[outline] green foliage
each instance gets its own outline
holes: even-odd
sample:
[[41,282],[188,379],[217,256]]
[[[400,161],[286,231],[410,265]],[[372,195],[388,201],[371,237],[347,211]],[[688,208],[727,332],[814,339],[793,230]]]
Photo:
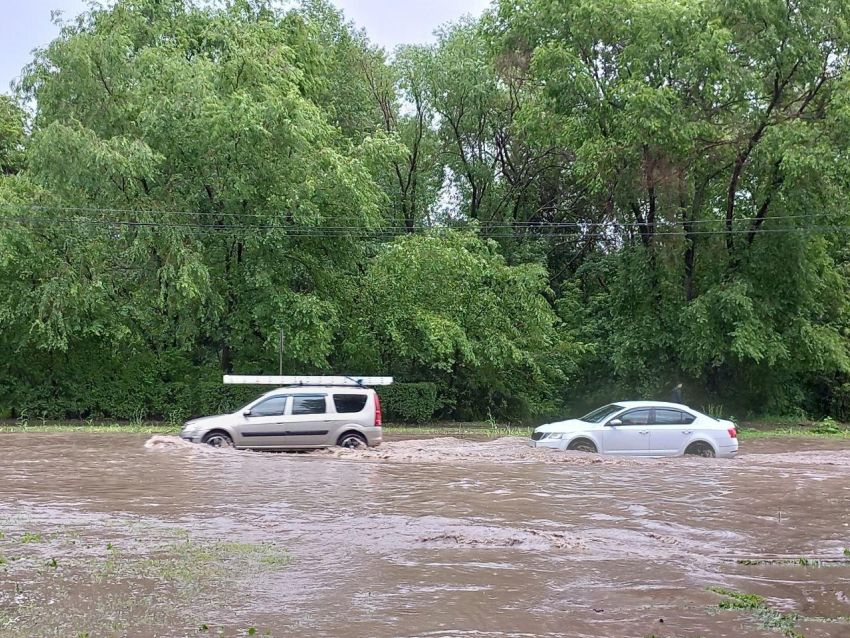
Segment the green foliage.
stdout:
[[442,402],[438,399],[438,389],[436,383],[426,382],[416,383],[396,383],[385,388],[381,388],[379,394],[383,411],[388,421],[423,423],[431,419],[442,406]]
[[831,389],[829,400],[829,412],[838,420],[842,422],[846,422],[850,421],[850,383],[835,384]]
[[684,380],[690,404],[725,405],[741,413],[804,413],[849,419],[850,251],[844,221],[850,200],[850,94],[846,74],[850,51],[850,7],[845,0],[817,0],[789,10],[771,0],[735,2],[628,0],[503,0],[478,20],[466,19],[442,29],[433,45],[402,47],[389,57],[326,0],[307,0],[288,10],[268,0],[192,4],[176,0],[121,0],[64,24],[59,37],[35,54],[13,96],[0,96],[0,214],[30,220],[0,224],[0,415],[173,418],[234,408],[243,396],[220,388],[219,374],[275,371],[277,334],[286,335],[285,373],[392,374],[405,382],[435,384],[438,396],[399,389],[398,418],[416,421],[429,417],[523,419],[614,399],[667,396],[672,381]]
[[764,629],[775,629],[787,638],[803,638],[802,634],[796,631],[796,626],[801,617],[797,614],[783,614],[769,606],[764,598],[757,595],[741,593],[719,588],[708,588],[713,592],[725,597],[716,607],[720,610],[743,610],[751,612],[753,619],[757,621],[760,627]]
[[175,424],[192,417],[232,412],[260,394],[258,389],[245,386],[222,386],[221,381],[163,382],[157,379],[139,382],[125,379],[100,380],[96,385],[89,380],[80,384],[71,383],[67,385],[35,385],[26,388],[26,392],[5,400],[12,402],[13,411],[50,419],[80,418],[88,415],[138,421],[146,419],[164,419]]
[[438,383],[444,399],[482,416],[493,405],[503,414],[541,411],[558,383],[563,383],[570,366],[571,348],[558,337],[558,319],[547,300],[549,293],[544,269],[532,264],[510,266],[500,257],[496,244],[482,241],[471,234],[451,232],[441,234],[408,236],[385,247],[372,262],[365,279],[358,311],[352,318],[347,346],[355,363],[364,369],[380,369],[403,378],[426,378]]
[[[846,64],[833,54],[850,50],[849,5],[839,0],[814,3],[790,14],[767,0],[742,3],[573,2],[501,1],[484,20],[485,32],[502,56],[527,61],[532,81],[514,121],[534,146],[570,150],[551,208],[568,206],[581,221],[610,229],[623,224],[622,245],[600,239],[593,252],[568,256],[580,280],[585,304],[597,317],[590,340],[598,343],[599,362],[588,376],[588,385],[598,386],[599,377],[613,385],[612,395],[658,396],[667,382],[684,374],[705,390],[709,400],[728,399],[754,410],[787,411],[806,403],[814,381],[848,370],[846,240],[841,234],[805,231],[838,222],[848,202],[848,170],[834,161],[846,143]],[[762,231],[793,230],[786,234],[767,234]]]
[[831,417],[827,417],[815,425],[812,429],[813,433],[821,435],[835,435],[839,434],[843,431]]
[[9,96],[0,94],[0,176],[14,174],[21,170],[24,156],[23,149],[26,136],[25,126],[26,118],[23,109]]

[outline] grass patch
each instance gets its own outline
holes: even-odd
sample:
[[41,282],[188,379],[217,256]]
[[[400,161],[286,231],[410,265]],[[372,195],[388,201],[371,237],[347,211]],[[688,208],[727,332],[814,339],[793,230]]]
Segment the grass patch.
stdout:
[[115,574],[124,577],[137,577],[157,579],[169,583],[196,588],[207,582],[226,580],[232,573],[233,568],[237,565],[239,572],[247,575],[270,568],[281,567],[289,564],[291,559],[287,552],[270,543],[253,544],[228,542],[200,543],[191,541],[187,539],[158,551],[152,556],[141,561],[119,561]]
[[[98,433],[169,434],[177,435],[182,425],[163,422],[123,423],[115,422],[44,422],[36,424],[24,424],[14,421],[0,421],[0,433],[40,432],[45,433],[71,433],[75,432]],[[537,426],[502,424],[491,422],[433,422],[420,425],[386,423],[383,427],[386,434],[433,436],[477,436],[497,438],[507,436],[529,437]],[[815,423],[800,421],[790,425],[788,420],[778,420],[774,422],[759,421],[742,423],[737,434],[743,440],[790,437],[803,438],[850,439],[850,427],[830,421]]]
[[820,430],[815,427],[779,427],[775,429],[766,430],[758,429],[751,429],[744,425],[738,432],[738,438],[746,440],[789,437],[804,438],[850,439],[850,429],[840,428],[833,430]]
[[386,424],[384,427],[385,433],[392,434],[439,436],[489,436],[493,437],[514,436],[531,436],[536,426],[514,426],[506,424],[495,424],[475,422],[465,423],[450,422],[445,424],[435,423],[418,426]]
[[[151,630],[166,627],[187,629],[185,635],[191,635],[205,618],[198,609],[217,609],[225,607],[240,585],[258,578],[273,578],[291,563],[291,557],[285,549],[272,542],[229,542],[190,538],[187,530],[150,526],[142,534],[134,520],[118,526],[119,537],[99,535],[81,545],[72,530],[39,534],[8,534],[0,544],[0,549],[14,550],[24,538],[32,537],[49,546],[48,555],[12,556],[0,552],[0,572],[9,584],[10,594],[0,593],[0,638],[17,638],[36,635],[46,638],[73,638],[79,636],[119,638],[132,629],[154,636]],[[210,631],[211,636],[271,635],[270,629],[230,628]],[[10,595],[12,582],[14,586],[14,600]]]
[[740,559],[734,562],[740,565],[750,566],[765,565],[784,565],[808,567],[845,567],[850,566],[850,559],[811,559],[803,557],[791,559]]
[[100,423],[96,424],[92,423],[59,422],[55,423],[48,422],[36,425],[23,425],[13,422],[0,423],[0,433],[40,432],[47,433],[85,432],[90,433],[126,433],[149,434],[178,434],[182,426],[160,422],[140,423]]
[[708,588],[713,592],[725,598],[714,609],[718,611],[748,611],[751,619],[763,629],[779,631],[785,638],[805,638],[796,629],[797,623],[801,618],[799,614],[784,614],[768,605],[763,597],[753,594],[747,594],[720,588]]

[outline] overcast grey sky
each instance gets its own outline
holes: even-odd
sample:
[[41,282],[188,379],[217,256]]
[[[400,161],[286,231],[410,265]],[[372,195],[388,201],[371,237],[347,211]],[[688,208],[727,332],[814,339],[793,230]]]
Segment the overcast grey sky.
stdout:
[[[431,40],[433,30],[447,22],[455,20],[467,13],[478,15],[489,4],[489,0],[336,0],[335,4],[343,9],[348,17],[367,30],[373,41],[390,49],[401,43],[423,43]],[[62,10],[66,19],[75,16],[87,7],[84,0],[0,0],[0,92],[6,92],[11,81],[19,77],[22,68],[30,61],[32,50],[47,43],[58,34],[58,29],[51,21],[51,10]]]

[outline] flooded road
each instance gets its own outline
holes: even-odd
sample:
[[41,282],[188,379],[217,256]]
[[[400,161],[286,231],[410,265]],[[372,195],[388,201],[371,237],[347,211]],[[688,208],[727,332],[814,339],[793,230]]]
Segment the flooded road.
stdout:
[[192,446],[172,437],[77,434],[0,434],[0,637],[315,636],[363,638],[592,636],[605,638],[763,636],[850,637],[850,483],[850,441],[776,440],[744,442],[739,459],[617,459],[528,448],[521,438],[474,442],[449,439],[389,442],[375,450],[282,454],[252,453]]

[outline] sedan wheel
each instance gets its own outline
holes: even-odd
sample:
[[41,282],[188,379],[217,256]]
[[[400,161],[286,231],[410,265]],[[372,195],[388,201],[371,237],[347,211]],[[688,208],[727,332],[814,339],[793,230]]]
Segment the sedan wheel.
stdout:
[[685,453],[687,455],[704,457],[705,458],[714,458],[716,455],[712,447],[705,443],[695,443],[688,447]]
[[595,445],[590,441],[584,440],[580,440],[575,442],[571,443],[568,449],[574,451],[578,451],[586,453],[597,453],[597,449]]

